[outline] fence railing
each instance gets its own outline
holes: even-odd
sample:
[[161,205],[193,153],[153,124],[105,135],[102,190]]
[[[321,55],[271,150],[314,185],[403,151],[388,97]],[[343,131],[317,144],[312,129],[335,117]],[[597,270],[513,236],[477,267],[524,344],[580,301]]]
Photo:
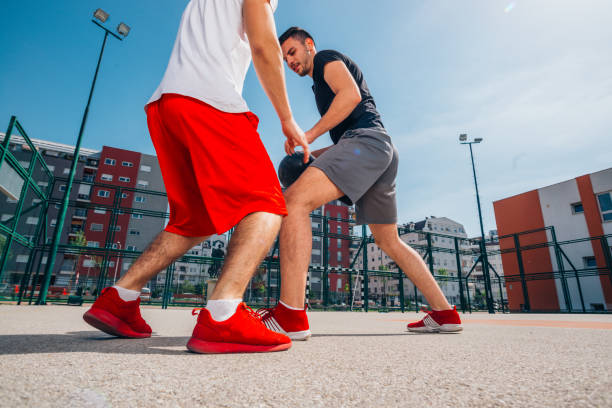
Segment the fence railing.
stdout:
[[[55,177],[17,120],[13,117],[0,147],[0,215],[0,300],[33,303],[79,301],[92,302],[103,288],[114,283],[141,253],[157,232],[162,230],[168,217],[165,192],[95,182],[92,173],[85,173],[75,182],[54,270],[49,277],[45,276],[46,261],[50,258],[51,238],[55,232],[54,217],[64,194],[61,188],[66,178]],[[415,230],[413,226],[400,226],[398,231],[402,239],[419,253],[449,300],[465,312],[480,310],[496,311],[605,312],[611,309],[612,277],[611,235],[559,241],[553,227],[500,236],[497,240],[484,242],[463,237],[460,231],[445,233],[428,230]],[[428,302],[393,261],[377,248],[366,227],[356,225],[352,217],[344,218],[332,217],[317,209],[311,216],[313,227],[313,257],[308,272],[306,298],[311,308],[339,310],[417,310]],[[162,306],[202,306],[223,265],[223,252],[206,256],[189,253],[178,259],[147,284],[141,296],[142,303]],[[245,291],[244,300],[255,306],[274,305],[280,296],[281,277],[277,241],[256,272]],[[13,133],[24,139],[20,147],[9,143]],[[41,284],[48,278],[51,284],[45,293],[41,293]],[[146,234],[131,226],[139,223],[146,226]]]

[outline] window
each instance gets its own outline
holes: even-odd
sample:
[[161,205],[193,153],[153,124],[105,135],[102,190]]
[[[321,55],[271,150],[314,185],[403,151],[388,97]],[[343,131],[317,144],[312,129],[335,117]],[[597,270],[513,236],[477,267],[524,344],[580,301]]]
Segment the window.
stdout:
[[115,159],[107,158],[104,160],[104,164],[109,165],[115,166],[114,165],[116,164],[116,160]]
[[122,161],[122,166],[127,167],[132,167],[135,165],[131,162],[127,161]]
[[55,166],[51,165],[47,165],[47,167],[49,170],[49,171],[53,172],[55,170]]
[[337,252],[337,261],[340,262],[342,261],[342,254],[341,252]]
[[132,245],[128,245],[126,249],[129,251],[137,251],[137,247]]
[[147,181],[142,180],[138,180],[138,186],[141,187],[146,188],[149,184],[149,182]]
[[55,227],[57,222],[57,219],[52,219],[50,222],[50,226],[53,227]]
[[2,214],[0,221],[3,222],[4,222],[13,217],[13,215],[11,214]]
[[588,268],[593,267],[597,267],[596,259],[594,256],[590,256],[588,257],[583,257],[583,260],[584,266]]
[[121,176],[119,177],[119,181],[124,182],[130,182],[131,179],[129,177],[125,177]]
[[338,234],[342,234],[342,229],[340,225],[338,225],[337,228],[337,232]]
[[151,172],[151,166],[145,165],[141,165],[140,168],[141,171],[146,172]]
[[129,231],[129,235],[133,235],[137,236],[140,235],[140,231],[132,229],[130,230]]
[[115,261],[109,261],[109,265],[107,266],[111,267],[114,267],[115,265]]
[[121,231],[121,226],[116,226],[112,229],[115,231]]
[[598,194],[597,196],[603,221],[612,221],[612,192],[605,192],[607,193]]
[[339,238],[337,241],[337,247],[338,249],[342,248],[342,242]]
[[29,257],[30,256],[26,255],[21,254],[23,255],[18,255],[16,258],[16,262],[19,263],[27,263]]
[[126,193],[122,193],[121,196],[122,199],[127,198],[129,195]]
[[64,168],[63,173],[65,175],[69,174],[70,170],[70,168]]
[[92,223],[90,226],[90,230],[93,231],[103,231],[103,224],[96,223]]
[[94,261],[90,259],[85,259],[82,266],[90,268],[91,267],[95,267],[96,265],[96,263]]
[[106,214],[106,209],[100,208],[95,208],[94,211],[94,213],[99,214]]
[[101,180],[106,181],[112,181],[113,179],[113,175],[107,174],[102,174],[101,176]]
[[97,196],[101,197],[106,198],[110,196],[110,192],[107,190],[98,190],[97,195]]
[[37,217],[28,217],[26,220],[26,224],[33,225],[37,225],[39,220],[39,218]]
[[116,249],[118,248],[118,244],[117,243],[113,243],[111,246],[112,249]]
[[580,202],[578,203],[571,204],[572,213],[575,214],[582,213],[585,211],[581,202]]
[[140,203],[142,203],[146,201],[146,198],[143,196],[136,196],[135,198],[135,202]]
[[60,185],[59,187],[59,191],[61,192],[65,192],[66,190],[66,185]]
[[132,218],[135,219],[142,219],[143,217],[143,215],[141,214],[132,214]]
[[99,242],[95,241],[88,241],[87,244],[88,247],[98,248],[99,246]]

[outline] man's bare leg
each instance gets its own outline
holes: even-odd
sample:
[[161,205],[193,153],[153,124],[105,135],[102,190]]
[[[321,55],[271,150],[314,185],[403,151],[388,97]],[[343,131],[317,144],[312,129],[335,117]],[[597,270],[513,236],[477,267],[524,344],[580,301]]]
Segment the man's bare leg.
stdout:
[[247,286],[255,271],[273,244],[280,228],[282,217],[276,214],[261,212],[256,212],[245,217],[238,223],[229,243],[226,259],[218,282],[209,299],[213,300],[242,298]]
[[304,307],[306,279],[312,251],[312,234],[310,212],[328,202],[343,196],[344,194],[320,169],[310,166],[285,193],[285,199],[287,204],[288,214],[283,220],[280,235],[281,292],[280,299],[283,303],[292,307],[300,308]]
[[149,281],[172,262],[187,252],[189,249],[203,241],[207,238],[206,236],[198,237],[188,237],[164,231],[161,231],[132,265],[124,276],[120,280],[116,282],[116,285],[126,289],[134,290],[140,292],[145,285]]
[[419,254],[413,249],[401,240],[398,234],[396,224],[370,224],[369,226],[376,243],[387,255],[393,259],[406,275],[424,295],[432,309],[438,311],[452,309],[439,286],[431,274],[425,263]]

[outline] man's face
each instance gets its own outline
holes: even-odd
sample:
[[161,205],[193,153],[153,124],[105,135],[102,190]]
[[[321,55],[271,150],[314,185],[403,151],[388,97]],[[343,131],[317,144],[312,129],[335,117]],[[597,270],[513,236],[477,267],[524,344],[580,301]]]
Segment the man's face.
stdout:
[[309,44],[302,43],[301,40],[293,38],[288,38],[282,45],[283,56],[289,68],[299,75],[304,76],[309,75],[312,69],[312,63],[314,56],[314,52],[308,52]]

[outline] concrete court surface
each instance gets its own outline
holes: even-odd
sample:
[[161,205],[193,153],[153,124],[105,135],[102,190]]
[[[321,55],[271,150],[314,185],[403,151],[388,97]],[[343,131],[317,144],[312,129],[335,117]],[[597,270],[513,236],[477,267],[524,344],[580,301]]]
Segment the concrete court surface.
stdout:
[[308,342],[296,342],[289,351],[268,354],[200,355],[187,352],[185,346],[196,320],[187,309],[145,308],[142,313],[156,332],[151,339],[131,340],[113,338],[86,325],[80,317],[87,307],[0,305],[0,407],[350,407],[612,407],[612,315],[510,315],[477,313],[464,316],[465,328],[462,334],[409,334],[404,324],[424,314],[407,313],[309,312],[313,336]]

